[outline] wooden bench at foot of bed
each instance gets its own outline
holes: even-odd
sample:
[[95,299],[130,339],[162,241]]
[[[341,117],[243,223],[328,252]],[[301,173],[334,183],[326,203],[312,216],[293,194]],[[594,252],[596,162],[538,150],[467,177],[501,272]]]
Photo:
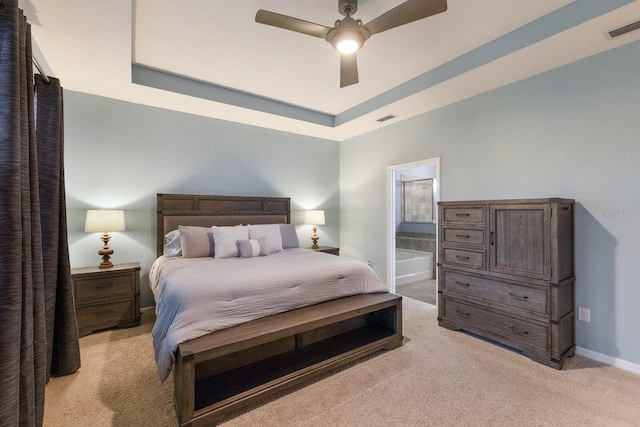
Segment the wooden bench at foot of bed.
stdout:
[[251,321],[180,344],[174,369],[174,394],[176,411],[180,425],[194,427],[214,424],[231,412],[265,398],[281,390],[346,364],[364,356],[384,349],[391,350],[402,345],[402,297],[388,293],[377,293],[347,297]]

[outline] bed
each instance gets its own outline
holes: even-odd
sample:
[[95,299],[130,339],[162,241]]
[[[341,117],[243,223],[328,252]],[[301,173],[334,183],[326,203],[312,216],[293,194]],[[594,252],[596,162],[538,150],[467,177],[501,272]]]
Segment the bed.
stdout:
[[[157,194],[157,259],[150,272],[150,285],[156,299],[156,322],[153,333],[158,373],[163,381],[173,370],[175,410],[181,426],[213,425],[230,413],[284,389],[381,350],[391,350],[402,345],[401,297],[390,293],[365,263],[297,247],[297,236],[291,239],[285,235],[290,232],[290,198],[167,194]],[[205,256],[192,256],[197,245],[184,243],[186,229],[197,230],[213,227],[210,254],[205,243],[198,248]],[[183,236],[182,257],[163,256],[166,235],[179,229]],[[233,240],[233,245],[241,256],[221,256],[229,247],[225,246],[226,233],[246,233],[250,223],[252,240]],[[276,224],[280,227],[282,242],[272,245]]]

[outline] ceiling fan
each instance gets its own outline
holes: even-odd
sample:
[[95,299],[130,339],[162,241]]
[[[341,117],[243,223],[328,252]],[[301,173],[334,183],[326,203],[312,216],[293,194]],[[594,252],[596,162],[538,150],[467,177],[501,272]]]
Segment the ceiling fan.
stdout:
[[341,53],[340,68],[340,88],[358,83],[358,75],[356,53],[370,36],[402,25],[440,13],[447,10],[447,0],[409,0],[384,13],[365,25],[359,20],[353,19],[351,15],[356,13],[358,5],[358,0],[338,0],[339,13],[345,17],[341,20],[336,20],[333,28],[265,10],[258,10],[255,18],[256,22],[298,32],[316,37],[323,38]]

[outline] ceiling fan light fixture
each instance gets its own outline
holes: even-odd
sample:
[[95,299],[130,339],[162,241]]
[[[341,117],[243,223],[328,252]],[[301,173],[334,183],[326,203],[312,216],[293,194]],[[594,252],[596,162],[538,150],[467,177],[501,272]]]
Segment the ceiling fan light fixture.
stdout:
[[345,31],[335,37],[333,41],[333,44],[336,50],[343,54],[349,54],[354,53],[361,48],[363,42],[362,37],[358,33],[349,31]]
[[335,26],[326,34],[326,39],[336,50],[342,54],[352,54],[358,51],[363,45],[366,39],[367,39],[371,36],[363,26],[361,20],[355,20],[347,13],[346,17],[341,21],[336,21]]

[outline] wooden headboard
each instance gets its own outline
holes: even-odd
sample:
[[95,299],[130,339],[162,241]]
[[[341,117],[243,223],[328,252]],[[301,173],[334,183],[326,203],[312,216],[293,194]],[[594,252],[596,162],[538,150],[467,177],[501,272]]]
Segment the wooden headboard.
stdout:
[[157,194],[157,257],[163,254],[164,236],[169,232],[177,229],[179,225],[202,226],[209,227],[214,225],[221,226],[231,226],[241,224],[257,224],[290,223],[290,198],[275,197],[227,196],[205,195],[171,194]]

